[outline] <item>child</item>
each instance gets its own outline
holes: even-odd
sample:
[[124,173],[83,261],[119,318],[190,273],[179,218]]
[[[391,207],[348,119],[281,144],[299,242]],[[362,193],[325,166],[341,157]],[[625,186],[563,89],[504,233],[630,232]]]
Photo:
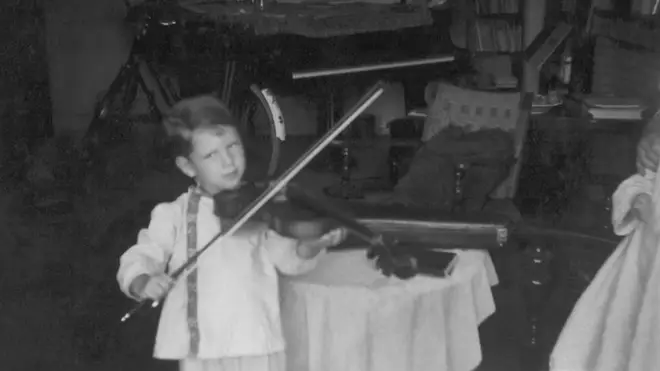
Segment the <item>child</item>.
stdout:
[[660,364],[660,314],[657,309],[660,304],[660,291],[657,287],[660,281],[659,222],[655,211],[660,199],[660,178],[648,174],[633,176],[624,181],[614,194],[612,220],[615,233],[624,238],[599,271],[579,300],[564,327],[551,356],[551,371],[601,371],[648,370],[657,369]]
[[299,274],[312,270],[324,249],[340,243],[344,236],[343,230],[335,230],[317,240],[299,241],[285,238],[259,224],[250,223],[233,235],[219,241],[200,258],[197,269],[181,282],[171,282],[167,274],[180,266],[225,227],[214,214],[213,194],[239,187],[246,165],[244,152],[234,119],[224,105],[213,97],[203,96],[184,100],[176,104],[163,122],[176,154],[176,165],[186,175],[194,179],[198,184],[173,202],[159,204],[154,208],[148,228],[139,232],[137,244],[122,255],[117,278],[123,293],[136,300],[159,299],[174,285],[164,300],[154,351],[155,358],[179,360],[180,371],[261,371],[285,371],[284,342],[281,330],[277,271],[286,274]]

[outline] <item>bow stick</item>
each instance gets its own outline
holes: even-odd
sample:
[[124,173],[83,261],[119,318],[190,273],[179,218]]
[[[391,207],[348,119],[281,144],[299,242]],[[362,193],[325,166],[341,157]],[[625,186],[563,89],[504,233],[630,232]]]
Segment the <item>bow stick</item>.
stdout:
[[[168,292],[181,280],[185,278],[197,268],[197,263],[202,254],[210,248],[215,242],[232,235],[237,231],[267,203],[280,193],[287,184],[343,131],[361,114],[384,93],[383,82],[378,82],[323,136],[309,149],[288,169],[279,177],[256,199],[239,215],[235,222],[226,230],[215,235],[204,247],[200,249],[180,267],[173,272],[170,276],[172,283]],[[125,322],[147,304],[148,300],[143,300],[121,318],[121,322]],[[151,307],[155,309],[163,298],[151,302]]]

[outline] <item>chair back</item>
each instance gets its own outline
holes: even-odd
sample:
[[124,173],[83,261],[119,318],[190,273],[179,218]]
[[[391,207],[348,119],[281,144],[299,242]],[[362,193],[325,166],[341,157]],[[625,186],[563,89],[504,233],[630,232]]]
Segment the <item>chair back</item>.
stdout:
[[422,140],[426,142],[438,133],[451,124],[463,128],[468,131],[473,131],[498,128],[511,133],[514,140],[514,155],[515,161],[506,180],[490,195],[493,199],[512,198],[516,195],[519,174],[522,163],[522,150],[525,142],[533,97],[532,93],[480,91],[463,88],[444,82],[432,82],[427,86],[425,94],[428,110]]

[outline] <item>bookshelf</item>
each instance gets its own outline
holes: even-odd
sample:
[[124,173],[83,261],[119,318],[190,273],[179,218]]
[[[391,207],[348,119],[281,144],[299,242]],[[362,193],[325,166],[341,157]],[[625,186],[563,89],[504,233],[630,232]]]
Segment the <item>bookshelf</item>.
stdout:
[[523,41],[522,15],[520,10],[522,0],[468,0],[469,13],[466,32],[466,44],[468,50],[476,55],[481,54],[508,54],[520,52],[524,48]]
[[493,15],[497,14],[508,15],[520,14],[520,0],[473,0],[476,13],[479,15]]
[[451,32],[452,41],[460,55],[466,56],[473,70],[472,83],[480,89],[514,89],[518,86],[519,78],[512,73],[513,63],[520,64],[523,49],[523,31],[522,0],[466,0],[455,3]]

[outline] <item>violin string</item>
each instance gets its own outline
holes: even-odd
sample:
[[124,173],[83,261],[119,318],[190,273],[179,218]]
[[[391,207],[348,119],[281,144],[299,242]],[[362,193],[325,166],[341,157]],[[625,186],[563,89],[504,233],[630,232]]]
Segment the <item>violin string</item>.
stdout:
[[[307,165],[344,130],[360,115],[384,93],[383,83],[379,81],[360,100],[353,109],[349,110],[340,121],[336,124],[308,150],[288,169],[277,179],[255,200],[243,211],[229,229],[216,235],[201,249],[171,275],[172,281],[170,289],[175,286],[177,282],[185,278],[195,270],[200,256],[217,241],[234,234],[268,202],[273,198]],[[125,322],[146,303],[142,302],[132,310],[123,316],[120,322]],[[156,308],[162,299],[151,302],[151,307]]]

